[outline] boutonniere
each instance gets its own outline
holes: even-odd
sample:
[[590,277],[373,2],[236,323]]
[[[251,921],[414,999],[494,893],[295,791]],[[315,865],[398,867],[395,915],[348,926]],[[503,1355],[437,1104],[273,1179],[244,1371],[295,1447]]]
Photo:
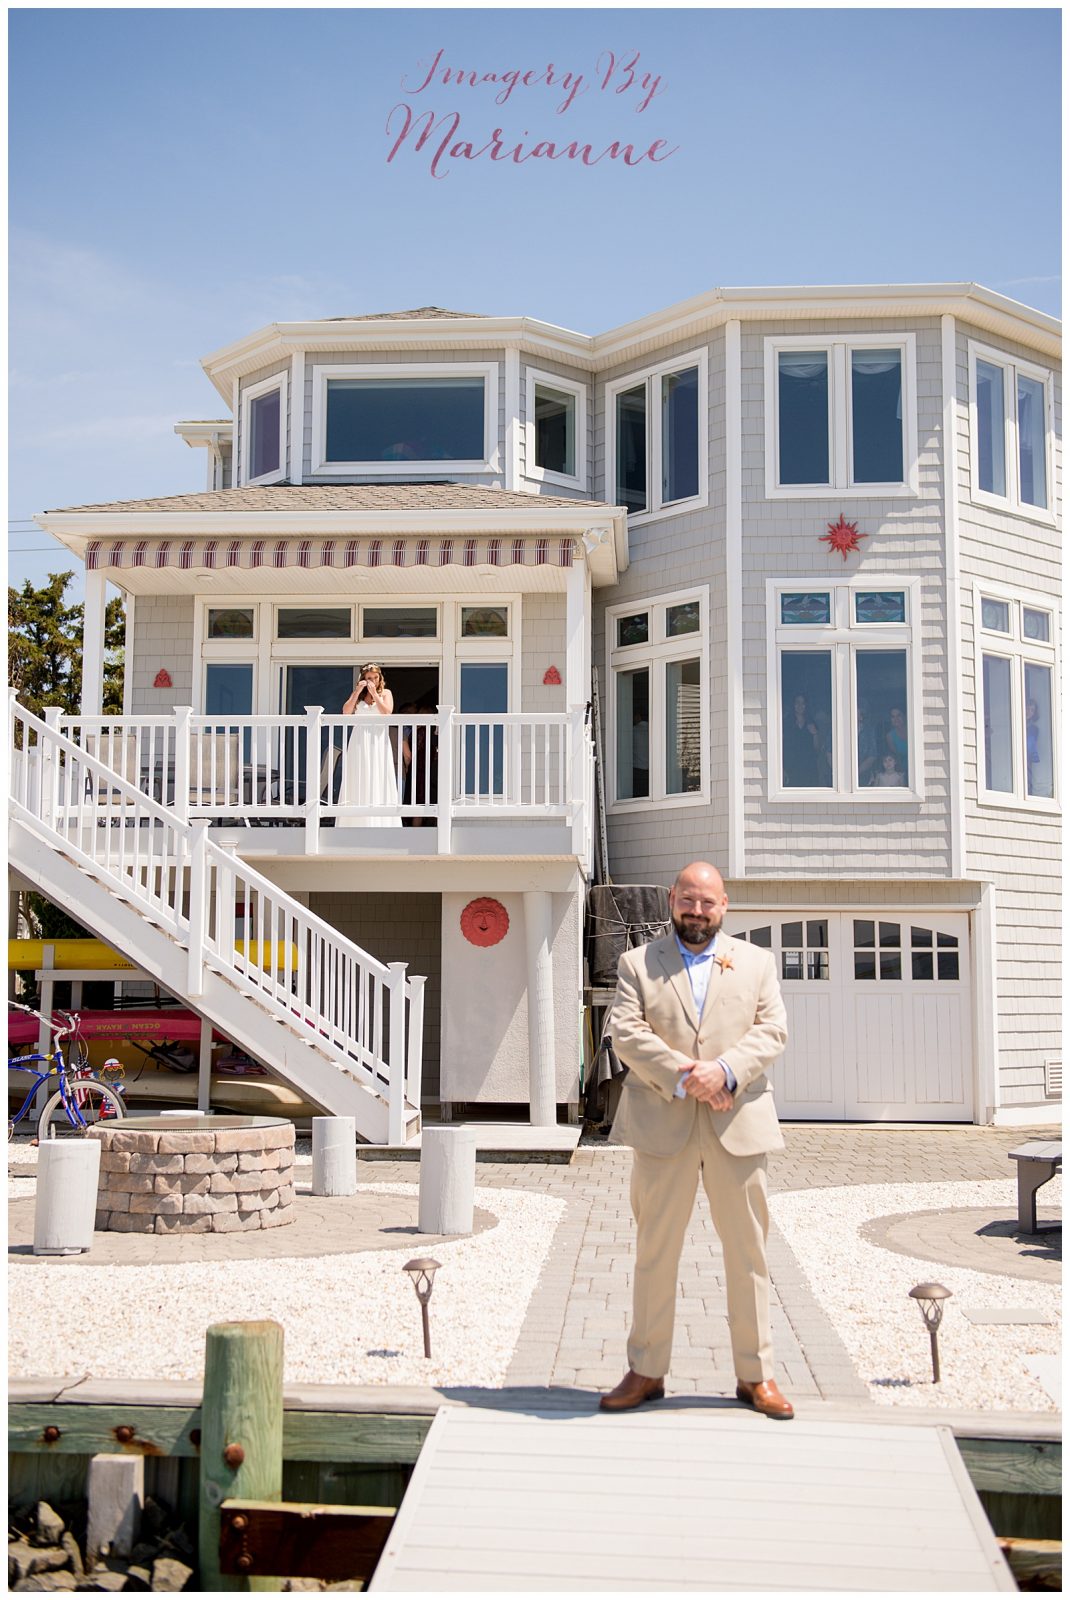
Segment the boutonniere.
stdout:
[[731,954],[725,954],[723,955],[716,955],[714,958],[722,972],[732,970],[734,964]]

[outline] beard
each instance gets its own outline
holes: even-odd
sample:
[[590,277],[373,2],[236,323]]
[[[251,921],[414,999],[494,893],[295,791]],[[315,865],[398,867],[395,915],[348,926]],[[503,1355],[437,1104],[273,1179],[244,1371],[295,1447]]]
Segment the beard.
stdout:
[[723,921],[723,913],[719,912],[703,914],[693,913],[682,914],[672,911],[671,918],[673,925],[682,942],[687,945],[697,947],[707,944],[720,929]]

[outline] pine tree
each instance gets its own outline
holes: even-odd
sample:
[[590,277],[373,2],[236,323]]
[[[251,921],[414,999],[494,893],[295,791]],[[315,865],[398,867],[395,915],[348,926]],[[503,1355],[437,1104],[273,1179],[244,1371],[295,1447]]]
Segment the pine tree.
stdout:
[[[36,589],[28,579],[19,590],[9,586],[8,617],[9,683],[17,689],[19,702],[38,716],[45,707],[57,706],[71,715],[79,712],[82,686],[82,639],[84,605],[66,603],[66,593],[74,572],[52,573],[46,584]],[[122,599],[116,597],[107,603],[105,614],[105,652],[103,713],[119,715],[122,709],[125,623]]]

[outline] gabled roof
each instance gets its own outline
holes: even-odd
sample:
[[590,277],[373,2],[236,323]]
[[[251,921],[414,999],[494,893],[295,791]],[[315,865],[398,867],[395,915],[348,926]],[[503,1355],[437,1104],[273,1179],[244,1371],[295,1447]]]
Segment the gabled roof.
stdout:
[[613,512],[614,507],[582,499],[509,491],[481,486],[447,482],[380,482],[358,484],[249,486],[163,497],[55,508],[42,515],[154,513],[183,513],[359,511],[459,511],[530,510],[535,513],[553,507],[584,511],[595,519]]

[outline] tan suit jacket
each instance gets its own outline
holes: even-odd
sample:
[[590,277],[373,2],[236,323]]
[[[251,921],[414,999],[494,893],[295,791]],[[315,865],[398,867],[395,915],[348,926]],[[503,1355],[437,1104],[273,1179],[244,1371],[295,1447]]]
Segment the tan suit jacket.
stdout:
[[630,1068],[610,1137],[647,1155],[672,1156],[684,1149],[701,1105],[692,1097],[674,1098],[680,1071],[689,1061],[725,1059],[738,1082],[731,1109],[722,1113],[703,1106],[724,1149],[731,1155],[752,1156],[785,1148],[766,1075],[787,1042],[786,1013],[771,952],[719,932],[702,1018],[696,1012],[689,978],[674,933],[626,953],[619,961],[617,989],[607,1029],[619,1058]]

